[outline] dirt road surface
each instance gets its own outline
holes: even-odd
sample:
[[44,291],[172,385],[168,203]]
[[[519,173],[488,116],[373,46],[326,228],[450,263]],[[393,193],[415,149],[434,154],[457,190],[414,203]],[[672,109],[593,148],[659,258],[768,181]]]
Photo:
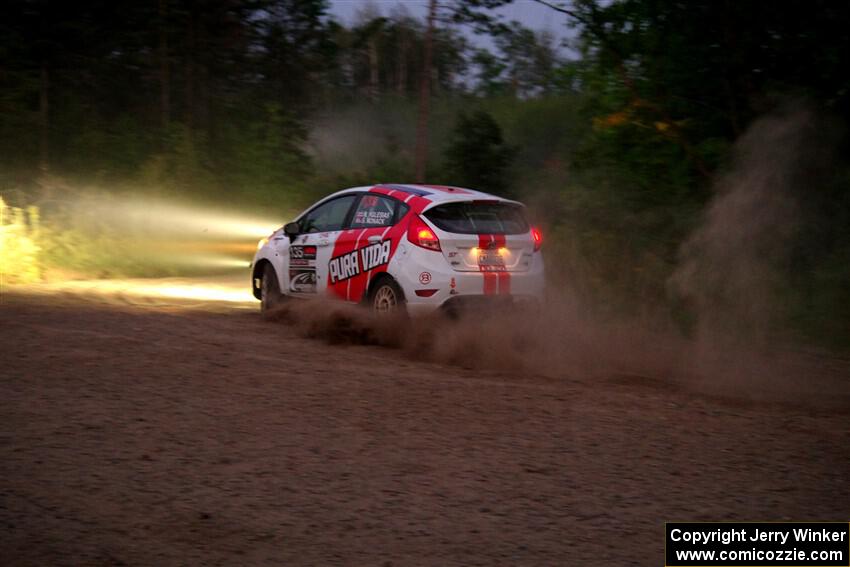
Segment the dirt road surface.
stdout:
[[302,337],[284,323],[264,321],[254,310],[210,304],[126,303],[76,296],[5,294],[0,314],[0,565],[215,565],[663,565],[664,521],[779,520],[847,520],[850,507],[850,415],[848,408],[753,402],[701,395],[657,381],[612,377],[545,377],[411,361],[402,351],[372,346],[336,345]]

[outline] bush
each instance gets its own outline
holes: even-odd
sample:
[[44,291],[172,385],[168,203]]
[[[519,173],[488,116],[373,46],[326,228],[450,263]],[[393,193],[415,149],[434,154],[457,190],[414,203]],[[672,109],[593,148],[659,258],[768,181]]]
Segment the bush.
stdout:
[[508,172],[513,156],[513,151],[504,141],[500,127],[488,112],[480,110],[469,115],[461,114],[449,145],[445,151],[446,164],[445,173],[451,180],[450,184],[463,186],[500,195],[508,195],[510,186]]
[[4,200],[0,196],[0,286],[7,284],[24,284],[36,282],[41,279],[42,272],[39,260],[40,247],[37,243],[37,237],[39,229],[39,210],[35,207],[22,208],[7,206]]

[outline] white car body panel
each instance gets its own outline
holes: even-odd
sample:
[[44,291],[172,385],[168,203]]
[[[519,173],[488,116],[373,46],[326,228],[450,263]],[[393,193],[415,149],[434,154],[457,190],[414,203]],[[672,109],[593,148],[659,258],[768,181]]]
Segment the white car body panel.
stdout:
[[[332,209],[331,201],[349,194],[357,195],[356,208],[348,208],[348,226],[359,224],[357,228],[300,234],[291,238],[280,227],[259,247],[252,262],[254,294],[258,297],[263,268],[266,262],[271,264],[277,276],[280,289],[285,296],[360,302],[367,297],[373,283],[379,278],[392,277],[402,290],[409,314],[428,313],[457,298],[498,296],[511,301],[541,299],[544,289],[544,269],[542,255],[531,233],[486,235],[453,233],[443,230],[424,215],[431,208],[448,203],[470,201],[500,202],[523,206],[518,202],[467,189],[427,185],[376,185],[343,190],[324,198],[297,217],[294,221],[313,225],[318,207],[327,204],[324,210]],[[408,240],[407,226],[417,215],[439,240],[442,251],[431,250]],[[395,211],[392,225],[370,223],[387,223],[392,206]],[[498,258],[498,266],[482,264],[491,258]],[[341,211],[347,199],[336,205]]]

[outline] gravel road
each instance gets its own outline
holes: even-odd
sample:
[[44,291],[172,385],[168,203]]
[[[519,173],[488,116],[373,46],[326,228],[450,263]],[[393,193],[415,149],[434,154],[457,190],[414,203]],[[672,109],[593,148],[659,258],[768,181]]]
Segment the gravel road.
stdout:
[[0,565],[176,565],[180,564],[367,565],[663,565],[664,521],[779,520],[847,520],[850,507],[850,408],[755,402],[700,394],[656,380],[623,376],[565,377],[475,370],[409,359],[402,350],[374,346],[336,345],[304,337],[285,323],[264,320],[252,310],[200,305],[123,304],[112,301],[4,293],[0,313]]

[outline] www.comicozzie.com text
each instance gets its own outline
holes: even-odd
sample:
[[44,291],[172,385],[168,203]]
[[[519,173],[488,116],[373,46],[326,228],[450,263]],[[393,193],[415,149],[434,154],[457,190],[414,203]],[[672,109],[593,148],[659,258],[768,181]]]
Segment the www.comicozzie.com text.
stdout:
[[792,534],[796,542],[839,542],[846,541],[847,532],[838,530],[814,530],[810,528],[781,529],[769,531],[757,528],[750,530],[745,528],[737,529],[716,529],[708,531],[692,531],[676,528],[669,533],[672,541],[683,541],[697,544],[717,542],[725,545],[734,542],[756,541],[761,542],[778,542],[785,545]]

